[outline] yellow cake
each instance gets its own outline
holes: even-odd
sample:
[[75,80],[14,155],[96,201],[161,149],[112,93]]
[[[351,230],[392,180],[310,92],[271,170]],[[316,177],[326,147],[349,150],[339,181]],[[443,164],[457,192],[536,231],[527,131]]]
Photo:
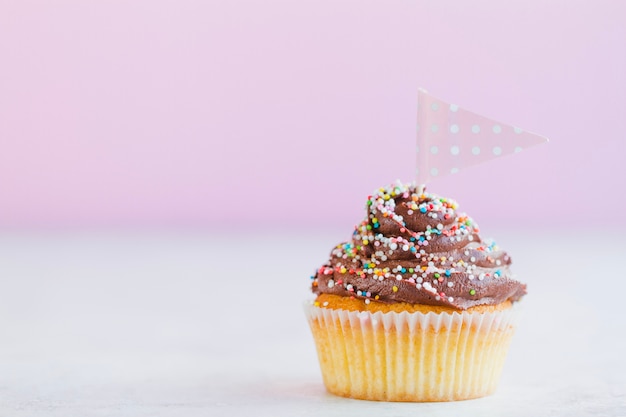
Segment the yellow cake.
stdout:
[[316,345],[324,382],[329,393],[352,398],[385,401],[448,401],[474,398],[491,394],[496,388],[516,322],[516,303],[526,292],[526,286],[511,278],[509,255],[491,242],[481,240],[476,222],[464,214],[457,213],[457,202],[426,193],[414,186],[399,184],[377,190],[367,201],[367,217],[354,231],[350,241],[337,245],[332,251],[328,262],[318,269],[313,277],[312,290],[318,297],[305,308]]

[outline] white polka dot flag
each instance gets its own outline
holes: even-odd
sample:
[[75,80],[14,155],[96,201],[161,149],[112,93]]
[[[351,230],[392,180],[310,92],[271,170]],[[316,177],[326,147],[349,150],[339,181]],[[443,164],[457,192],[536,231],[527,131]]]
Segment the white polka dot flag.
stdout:
[[532,146],[548,142],[547,138],[488,118],[463,109],[456,105],[447,103],[420,89],[418,97],[417,154],[417,184],[426,184],[430,179],[456,173],[469,166],[485,162],[491,159],[518,152]]

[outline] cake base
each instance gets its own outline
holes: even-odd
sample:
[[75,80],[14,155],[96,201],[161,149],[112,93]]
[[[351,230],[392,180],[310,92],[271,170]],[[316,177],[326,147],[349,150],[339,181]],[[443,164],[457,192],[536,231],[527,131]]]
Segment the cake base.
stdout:
[[508,304],[507,308],[499,307],[489,312],[411,312],[351,311],[307,305],[305,309],[315,341],[325,386],[330,393],[345,397],[381,401],[410,401],[414,402],[463,400],[485,396],[493,393],[497,386],[514,329],[516,312]]

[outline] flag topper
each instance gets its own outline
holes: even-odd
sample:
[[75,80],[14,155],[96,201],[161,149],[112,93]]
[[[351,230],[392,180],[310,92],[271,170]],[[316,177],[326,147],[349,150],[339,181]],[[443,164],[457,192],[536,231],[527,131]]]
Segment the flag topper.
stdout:
[[425,89],[419,89],[418,96],[417,155],[417,184],[425,184],[431,179],[457,173],[464,168],[506,155],[516,153],[532,146],[548,142],[548,138],[488,118],[463,109],[456,105],[445,102],[431,95]]

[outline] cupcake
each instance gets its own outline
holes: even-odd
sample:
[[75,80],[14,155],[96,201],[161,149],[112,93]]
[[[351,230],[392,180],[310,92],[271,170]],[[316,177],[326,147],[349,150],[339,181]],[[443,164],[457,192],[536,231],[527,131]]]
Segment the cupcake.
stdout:
[[367,217],[355,228],[351,240],[335,246],[328,261],[318,269],[312,278],[312,290],[316,297],[305,309],[315,342],[325,387],[333,394],[350,398],[385,401],[449,401],[488,396],[496,389],[516,322],[517,303],[526,293],[526,286],[511,277],[511,258],[492,241],[480,238],[478,225],[469,216],[458,212],[456,201],[437,196],[411,185],[398,184],[378,190],[367,198]]

